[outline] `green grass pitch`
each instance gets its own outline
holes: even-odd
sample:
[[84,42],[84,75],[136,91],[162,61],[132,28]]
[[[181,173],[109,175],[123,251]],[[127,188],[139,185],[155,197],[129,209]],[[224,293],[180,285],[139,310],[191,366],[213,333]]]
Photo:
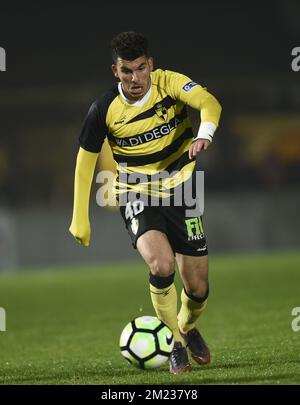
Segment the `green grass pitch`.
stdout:
[[[169,374],[167,364],[158,369],[149,371],[139,370],[127,364],[120,354],[118,344],[120,333],[130,319],[143,315],[154,315],[148,291],[148,271],[143,262],[85,267],[50,269],[12,274],[1,274],[0,279],[0,307],[6,308],[7,332],[0,332],[0,384],[211,384],[300,384],[300,332],[293,332],[291,325],[293,318],[291,312],[294,307],[300,307],[300,253],[277,253],[255,255],[215,256],[210,261],[210,277],[211,293],[208,306],[199,323],[200,328],[211,349],[212,361],[209,366],[200,367],[193,363],[193,372],[175,376]],[[180,288],[180,282],[177,274],[177,283]]]

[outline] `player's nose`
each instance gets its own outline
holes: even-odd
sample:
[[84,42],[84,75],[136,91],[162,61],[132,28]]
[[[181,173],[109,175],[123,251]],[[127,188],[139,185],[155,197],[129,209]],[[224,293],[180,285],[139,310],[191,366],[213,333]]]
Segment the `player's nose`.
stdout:
[[133,72],[132,75],[131,81],[136,83],[140,80],[139,79],[137,72]]

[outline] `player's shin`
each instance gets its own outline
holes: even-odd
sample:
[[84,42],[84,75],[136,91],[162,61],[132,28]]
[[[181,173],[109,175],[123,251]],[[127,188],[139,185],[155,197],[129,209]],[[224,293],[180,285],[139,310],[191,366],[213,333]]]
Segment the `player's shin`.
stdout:
[[180,311],[178,315],[178,322],[179,328],[181,332],[185,333],[194,328],[196,322],[202,313],[205,309],[207,304],[208,290],[204,297],[200,298],[195,297],[191,295],[187,294],[184,288],[181,293],[181,301],[182,303]]
[[172,330],[174,337],[175,341],[178,341],[184,344],[184,341],[180,334],[177,321],[177,295],[176,288],[174,284],[174,273],[169,276],[165,277],[161,277],[155,276],[150,273],[150,291],[152,303],[156,313],[157,317],[162,321]]

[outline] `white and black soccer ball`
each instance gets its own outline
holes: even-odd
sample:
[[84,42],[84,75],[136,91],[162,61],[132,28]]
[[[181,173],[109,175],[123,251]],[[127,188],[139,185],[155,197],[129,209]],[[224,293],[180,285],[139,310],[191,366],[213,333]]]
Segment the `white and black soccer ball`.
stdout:
[[121,353],[130,364],[142,369],[146,369],[157,368],[166,362],[170,355],[174,345],[174,338],[171,330],[161,321],[157,318],[152,316],[143,316],[135,319],[126,325],[122,332],[120,339],[120,345]]

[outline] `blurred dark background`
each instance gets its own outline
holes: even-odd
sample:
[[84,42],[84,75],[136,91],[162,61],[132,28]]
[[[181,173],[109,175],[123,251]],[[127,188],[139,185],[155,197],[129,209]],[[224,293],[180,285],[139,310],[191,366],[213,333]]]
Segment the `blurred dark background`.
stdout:
[[[149,39],[156,67],[178,71],[187,75],[204,86],[218,98],[223,107],[222,119],[211,148],[201,156],[200,163],[205,172],[207,227],[213,251],[229,251],[287,248],[298,248],[300,159],[300,73],[292,70],[292,49],[300,45],[300,2],[294,0],[266,2],[210,1],[164,1],[152,0],[151,2],[131,1],[115,1],[108,3],[89,1],[66,1],[62,4],[34,2],[2,4],[0,14],[0,46],[6,50],[6,71],[0,73],[0,268],[71,262],[133,257],[124,227],[116,213],[97,207],[92,197],[91,202],[93,244],[88,252],[75,243],[67,233],[72,208],[74,168],[81,124],[89,106],[99,95],[113,84],[109,43],[113,35],[125,30],[135,30],[144,33]],[[118,253],[103,247],[110,244],[117,234],[120,239]],[[104,235],[103,226],[109,227],[111,233]]]

